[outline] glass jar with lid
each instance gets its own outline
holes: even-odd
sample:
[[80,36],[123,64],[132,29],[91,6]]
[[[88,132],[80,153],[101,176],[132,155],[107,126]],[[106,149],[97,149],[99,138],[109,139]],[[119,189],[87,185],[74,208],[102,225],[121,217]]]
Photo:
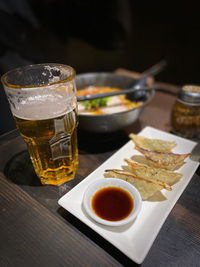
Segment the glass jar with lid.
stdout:
[[171,117],[171,122],[172,130],[175,134],[191,139],[200,140],[200,85],[184,85],[179,92],[177,99],[172,110]]

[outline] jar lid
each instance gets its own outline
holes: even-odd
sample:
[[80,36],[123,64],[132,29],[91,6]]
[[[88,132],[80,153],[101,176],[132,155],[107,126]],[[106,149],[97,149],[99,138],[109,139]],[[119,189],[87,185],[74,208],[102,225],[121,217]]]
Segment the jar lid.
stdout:
[[179,97],[178,95],[180,101],[186,103],[193,105],[199,105],[200,103],[200,85],[186,85],[182,87],[179,93]]

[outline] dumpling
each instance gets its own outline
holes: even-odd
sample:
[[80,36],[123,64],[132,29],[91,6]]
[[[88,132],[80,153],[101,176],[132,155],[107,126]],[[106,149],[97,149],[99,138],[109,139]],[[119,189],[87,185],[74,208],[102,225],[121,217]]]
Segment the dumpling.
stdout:
[[172,188],[164,182],[156,180],[143,178],[133,175],[132,173],[121,170],[111,169],[113,170],[106,170],[105,173],[106,171],[105,177],[112,177],[121,179],[126,181],[130,183],[136,187],[140,193],[142,199],[145,200],[152,196],[158,191],[163,190],[161,189],[166,189],[170,191],[172,190]]
[[184,154],[177,154],[173,153],[161,152],[149,151],[136,146],[135,149],[137,150],[144,155],[147,161],[148,165],[152,167],[165,169],[168,170],[173,170],[177,169],[184,164],[184,160],[190,155],[190,153]]
[[150,151],[165,152],[169,152],[177,145],[175,144],[177,143],[168,141],[157,139],[151,139],[131,133],[129,136],[135,144],[135,145],[139,147]]
[[171,171],[163,169],[161,169],[150,167],[144,164],[139,163],[130,159],[124,159],[124,161],[128,164],[130,172],[137,176],[149,179],[153,179],[162,181],[166,183],[171,186],[176,183],[181,179],[182,175],[181,173]]

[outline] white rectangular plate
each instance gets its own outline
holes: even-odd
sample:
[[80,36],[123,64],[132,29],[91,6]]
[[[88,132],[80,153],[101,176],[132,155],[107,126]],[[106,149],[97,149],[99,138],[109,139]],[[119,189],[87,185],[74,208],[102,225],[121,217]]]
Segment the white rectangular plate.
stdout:
[[[116,247],[132,260],[140,265],[146,256],[154,241],[163,224],[171,210],[191,179],[199,164],[199,162],[191,160],[188,156],[185,164],[177,171],[183,174],[183,176],[179,182],[172,187],[172,191],[167,191],[163,189],[162,194],[168,199],[163,201],[143,201],[142,210],[134,222],[128,226],[114,227],[103,226],[103,225],[97,223],[87,216],[82,207],[82,201],[84,193],[89,184],[95,180],[102,178],[106,169],[114,169],[112,168],[122,169],[121,166],[125,165],[123,159],[139,154],[134,148],[133,142],[131,140],[127,143],[113,155],[98,168],[88,176],[81,182],[61,198],[58,202],[60,205],[87,225]],[[186,153],[191,152],[196,145],[196,143],[156,129],[150,127],[146,127],[138,134],[150,138],[156,138],[170,141],[174,141],[178,144],[173,150],[174,153]],[[148,228],[146,226],[148,221]]]

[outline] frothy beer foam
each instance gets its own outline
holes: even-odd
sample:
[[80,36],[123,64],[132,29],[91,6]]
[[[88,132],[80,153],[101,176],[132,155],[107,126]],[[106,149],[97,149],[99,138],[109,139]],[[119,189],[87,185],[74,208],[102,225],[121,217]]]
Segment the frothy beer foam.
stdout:
[[13,115],[17,117],[22,119],[33,120],[41,120],[53,118],[63,115],[70,112],[75,109],[77,105],[75,87],[74,83],[70,82],[65,83],[41,87],[25,88],[20,88],[20,90],[12,89],[14,88],[5,87],[8,98]]
[[15,109],[13,113],[16,117],[23,119],[30,120],[41,120],[54,118],[60,116],[61,116],[70,112],[76,108],[76,101],[75,97],[72,97],[67,100],[69,101],[60,101],[58,102],[54,100],[55,101],[46,101],[42,103],[41,102],[25,103],[21,104],[18,109]]

